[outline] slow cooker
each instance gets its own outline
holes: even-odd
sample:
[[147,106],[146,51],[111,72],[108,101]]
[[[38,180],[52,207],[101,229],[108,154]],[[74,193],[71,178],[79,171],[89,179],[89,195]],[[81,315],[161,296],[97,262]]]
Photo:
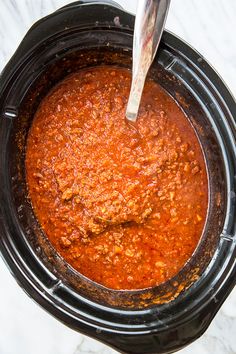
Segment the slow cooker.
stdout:
[[231,94],[221,79],[200,54],[170,32],[165,31],[157,54],[149,74],[155,80],[176,100],[189,118],[202,145],[207,166],[209,186],[209,202],[207,219],[201,240],[191,259],[176,276],[165,283],[151,289],[131,291],[114,291],[93,282],[72,269],[55,251],[41,230],[28,199],[24,164],[27,133],[36,110],[41,100],[54,85],[68,74],[85,67],[105,64],[131,68],[132,61],[132,47],[134,16],[126,12],[112,1],[77,1],[38,21],[28,32],[15,53],[3,71],[0,79],[0,249],[3,257],[17,281],[32,298],[55,317],[73,329],[102,341],[122,353],[173,353],[195,340],[205,331],[236,282],[236,122],[236,104]]

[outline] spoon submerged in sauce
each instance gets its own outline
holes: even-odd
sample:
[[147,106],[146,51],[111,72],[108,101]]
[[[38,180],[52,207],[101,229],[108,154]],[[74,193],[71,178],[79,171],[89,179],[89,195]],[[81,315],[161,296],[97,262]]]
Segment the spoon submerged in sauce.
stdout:
[[133,46],[133,56],[132,79],[131,88],[126,113],[126,118],[130,121],[136,121],[146,76],[154,58],[160,42],[164,27],[170,3],[170,0],[139,0],[135,22]]

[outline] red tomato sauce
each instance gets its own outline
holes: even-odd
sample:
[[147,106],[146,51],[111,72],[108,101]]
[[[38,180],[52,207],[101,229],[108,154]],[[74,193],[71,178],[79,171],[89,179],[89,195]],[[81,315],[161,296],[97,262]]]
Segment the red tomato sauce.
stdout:
[[131,81],[130,70],[109,66],[103,66],[79,71],[71,75],[58,84],[42,101],[36,113],[28,136],[26,154],[26,172],[29,194],[34,211],[44,232],[58,253],[74,268],[87,277],[109,288],[116,289],[139,289],[156,286],[177,274],[194,252],[202,233],[206,217],[208,201],[208,183],[205,162],[199,142],[189,121],[178,105],[158,84],[151,80],[146,81],[137,123],[131,124],[124,118]]

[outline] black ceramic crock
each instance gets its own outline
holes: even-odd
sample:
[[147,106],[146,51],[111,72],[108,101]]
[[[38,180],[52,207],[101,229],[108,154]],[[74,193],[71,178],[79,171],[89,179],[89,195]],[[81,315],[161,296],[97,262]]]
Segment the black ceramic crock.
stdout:
[[203,58],[184,42],[169,32],[164,33],[161,44],[149,75],[160,84],[178,103],[187,114],[201,142],[208,170],[209,190],[209,203],[207,220],[201,240],[192,258],[173,279],[155,288],[138,291],[113,291],[91,281],[74,270],[57,254],[40,229],[27,196],[24,162],[27,133],[39,103],[53,85],[70,73],[84,67],[105,64],[131,68],[131,54],[134,17],[120,8],[117,4],[109,2],[79,1],[63,8],[37,22],[28,32],[16,52],[3,71],[0,80],[0,250],[13,275],[26,292],[46,310],[70,327],[99,340],[124,353],[171,353],[182,348],[200,336],[206,329],[235,284],[236,280],[235,192],[236,176],[235,120],[236,114],[236,105],[230,93],[220,78]]

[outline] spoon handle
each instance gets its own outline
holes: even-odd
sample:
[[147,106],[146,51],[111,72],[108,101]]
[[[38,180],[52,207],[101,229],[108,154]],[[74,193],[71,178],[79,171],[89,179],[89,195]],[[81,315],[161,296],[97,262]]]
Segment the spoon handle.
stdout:
[[132,83],[126,112],[126,116],[128,120],[135,122],[137,117],[139,107],[143,89],[147,73],[154,58],[161,38],[169,8],[170,0],[139,0],[135,22],[134,32],[133,49]]

